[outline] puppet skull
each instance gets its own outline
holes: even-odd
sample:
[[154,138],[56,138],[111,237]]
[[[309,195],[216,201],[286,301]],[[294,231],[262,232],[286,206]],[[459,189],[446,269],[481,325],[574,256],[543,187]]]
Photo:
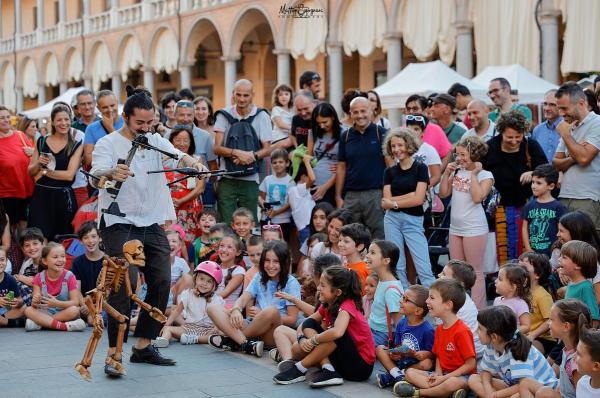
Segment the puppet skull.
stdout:
[[143,250],[144,248],[142,242],[139,240],[131,240],[126,242],[123,246],[123,250],[124,256],[128,263],[142,268],[145,264],[145,256]]

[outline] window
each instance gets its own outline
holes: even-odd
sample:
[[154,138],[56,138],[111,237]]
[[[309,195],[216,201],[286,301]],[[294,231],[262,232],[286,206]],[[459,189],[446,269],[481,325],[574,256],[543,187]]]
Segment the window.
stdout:
[[54,12],[55,18],[54,23],[55,25],[59,23],[60,17],[59,5],[59,1],[55,1],[54,4]]
[[34,6],[33,9],[33,30],[36,30],[38,28],[37,7],[38,6]]

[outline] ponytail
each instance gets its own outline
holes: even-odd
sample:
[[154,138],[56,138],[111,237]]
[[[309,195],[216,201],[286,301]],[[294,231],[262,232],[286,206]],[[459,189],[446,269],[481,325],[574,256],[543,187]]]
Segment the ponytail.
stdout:
[[346,300],[352,300],[359,311],[364,313],[362,305],[362,293],[361,283],[357,273],[344,267],[335,265],[324,270],[322,275],[327,279],[332,289],[340,289],[341,293],[335,300],[334,302],[326,306],[329,313],[333,319],[335,319],[342,303]]
[[511,351],[512,355],[515,360],[524,362],[527,360],[532,343],[532,342],[517,329],[510,341],[509,341],[505,347]]

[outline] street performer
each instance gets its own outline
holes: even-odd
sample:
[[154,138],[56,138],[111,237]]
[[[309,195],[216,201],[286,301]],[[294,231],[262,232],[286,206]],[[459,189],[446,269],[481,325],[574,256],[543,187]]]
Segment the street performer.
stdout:
[[[174,209],[165,174],[150,174],[146,172],[167,167],[191,167],[201,171],[209,171],[204,165],[192,157],[178,150],[167,140],[151,131],[154,120],[154,105],[148,91],[127,86],[128,97],[123,108],[124,127],[100,139],[93,150],[91,175],[108,181],[104,188],[100,186],[98,205],[100,221],[100,231],[107,255],[123,257],[123,243],[136,239],[143,243],[146,262],[142,268],[147,286],[146,303],[164,312],[168,301],[170,282],[169,244],[162,226],[168,220],[176,220]],[[175,365],[175,360],[163,357],[150,341],[158,336],[162,325],[141,310],[134,335],[137,339],[132,351],[130,362],[160,365]],[[131,312],[130,301],[123,288],[109,296],[107,303],[129,318]],[[108,317],[109,350],[107,355],[122,364],[122,357],[115,355],[119,324],[113,317]],[[138,267],[129,267],[129,276],[134,292],[136,287]],[[106,362],[104,370],[107,375],[116,377],[123,374]],[[131,148],[142,142],[135,150]]]

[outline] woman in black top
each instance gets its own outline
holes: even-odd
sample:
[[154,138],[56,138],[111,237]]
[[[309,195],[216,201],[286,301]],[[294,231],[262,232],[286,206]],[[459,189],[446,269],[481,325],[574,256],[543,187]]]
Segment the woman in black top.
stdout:
[[537,166],[548,162],[542,149],[535,140],[528,139],[524,136],[530,130],[530,125],[524,114],[518,110],[512,110],[502,115],[497,121],[496,128],[499,134],[488,141],[488,153],[482,160],[483,168],[492,172],[495,181],[494,185],[500,196],[500,202],[496,212],[496,234],[498,263],[502,264],[513,259],[517,259],[522,252],[523,248],[521,229],[522,222],[520,217],[521,209],[532,195],[531,186],[532,172]]
[[385,238],[398,246],[400,250],[400,255],[397,265],[398,276],[405,289],[409,287],[406,271],[406,260],[404,252],[404,244],[406,243],[414,262],[421,284],[427,287],[434,281],[429,257],[428,244],[424,234],[423,221],[424,212],[423,206],[429,181],[428,168],[425,164],[413,159],[413,154],[417,152],[420,144],[412,131],[407,128],[401,128],[387,134],[383,146],[384,154],[395,159],[397,164],[384,170],[384,179],[383,196],[381,206],[385,210],[384,223]]
[[37,179],[30,205],[28,226],[40,228],[47,239],[52,240],[56,235],[72,233],[71,222],[77,209],[77,204],[74,192],[71,186],[75,178],[76,173],[81,164],[83,148],[81,141],[76,141],[74,131],[71,127],[71,111],[66,105],[57,105],[52,109],[50,134],[46,137],[41,137],[36,143],[35,150],[30,162],[28,170],[29,174]]

